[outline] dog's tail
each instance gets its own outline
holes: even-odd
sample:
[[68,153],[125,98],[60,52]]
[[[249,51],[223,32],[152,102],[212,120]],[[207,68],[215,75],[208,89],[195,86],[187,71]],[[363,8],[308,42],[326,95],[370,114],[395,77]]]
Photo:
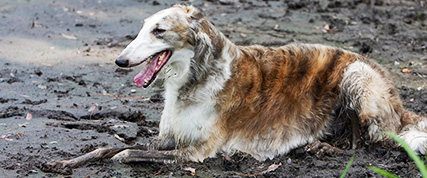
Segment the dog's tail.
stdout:
[[400,137],[410,146],[412,150],[419,154],[425,155],[427,151],[427,117],[423,116],[420,116],[410,111],[406,110],[405,109],[402,113],[401,118],[402,128],[399,134]]

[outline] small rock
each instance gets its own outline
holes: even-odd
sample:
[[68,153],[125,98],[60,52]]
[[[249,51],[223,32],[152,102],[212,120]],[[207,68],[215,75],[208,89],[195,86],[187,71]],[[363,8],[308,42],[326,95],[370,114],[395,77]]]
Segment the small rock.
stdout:
[[123,121],[118,121],[120,122],[117,122],[113,125],[109,127],[113,132],[122,138],[126,140],[124,141],[128,141],[136,139],[137,134],[139,130],[139,126],[135,123]]
[[237,0],[219,0],[219,3],[222,5],[232,5],[236,3],[237,2],[239,1]]
[[41,76],[43,73],[42,74],[41,70],[37,69],[33,72],[38,76]]
[[156,6],[161,4],[157,1],[153,1],[153,6]]

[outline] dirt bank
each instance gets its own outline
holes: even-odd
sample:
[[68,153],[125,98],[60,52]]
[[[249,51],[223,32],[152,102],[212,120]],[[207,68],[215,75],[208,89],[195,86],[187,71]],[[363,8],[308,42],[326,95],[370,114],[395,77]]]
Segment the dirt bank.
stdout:
[[[112,63],[120,52],[136,35],[142,25],[142,20],[157,11],[177,3],[189,3],[204,10],[207,17],[231,40],[241,45],[258,44],[276,46],[294,42],[320,43],[339,47],[366,55],[373,58],[390,71],[400,91],[405,107],[420,114],[427,114],[427,92],[426,88],[427,64],[427,10],[425,1],[384,1],[378,0],[373,3],[361,0],[347,1],[324,0],[312,1],[301,0],[281,1],[227,0],[199,1],[135,0],[122,1],[106,0],[93,1],[87,0],[75,1],[71,0],[47,1],[43,0],[21,1],[6,0],[0,2],[0,171],[0,177],[55,177],[72,174],[72,177],[121,177],[184,176],[191,175],[187,168],[194,168],[196,175],[204,177],[241,177],[245,176],[286,177],[336,177],[340,175],[351,156],[355,154],[355,160],[349,172],[349,177],[372,177],[377,175],[364,166],[369,164],[378,166],[403,177],[419,177],[417,169],[408,156],[402,151],[366,144],[360,148],[332,155],[314,156],[298,148],[289,154],[261,163],[246,155],[236,154],[229,160],[220,155],[216,158],[211,158],[202,163],[187,162],[169,165],[151,164],[115,164],[109,161],[90,163],[82,168],[54,173],[42,172],[42,163],[55,159],[68,159],[104,146],[121,146],[145,143],[159,133],[157,128],[163,102],[154,92],[136,87],[132,80],[140,68],[130,69],[120,69]],[[265,171],[272,164],[281,165],[272,172]]]

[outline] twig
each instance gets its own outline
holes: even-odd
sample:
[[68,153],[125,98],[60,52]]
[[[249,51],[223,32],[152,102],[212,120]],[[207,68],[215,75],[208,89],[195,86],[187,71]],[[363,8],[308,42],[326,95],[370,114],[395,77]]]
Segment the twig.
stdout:
[[124,103],[127,102],[119,97],[119,96],[106,93],[105,94],[103,93],[91,93],[94,94],[99,95],[112,97],[119,100],[120,101]]
[[162,173],[165,167],[161,167],[160,170],[155,173],[154,176],[156,176]]
[[114,95],[106,93],[107,94],[99,93],[93,93],[91,94],[106,96],[112,97],[119,100],[124,103],[127,102],[121,98],[125,98],[136,99],[148,100],[150,99],[149,97],[133,96],[125,96],[121,95],[123,96]]
[[99,168],[99,169],[92,172],[86,176],[84,177],[86,178],[90,178],[90,176],[99,172],[102,168]]

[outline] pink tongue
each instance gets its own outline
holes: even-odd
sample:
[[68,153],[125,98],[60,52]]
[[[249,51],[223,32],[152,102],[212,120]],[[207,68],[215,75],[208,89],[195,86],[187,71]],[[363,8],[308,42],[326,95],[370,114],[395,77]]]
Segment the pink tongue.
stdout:
[[[167,51],[163,51],[155,56],[150,60],[147,63],[140,73],[139,73],[134,77],[134,81],[138,87],[147,87],[152,81],[152,79],[157,71],[158,70],[163,66],[166,61],[166,59],[168,56],[168,55]],[[163,61],[161,61],[161,64],[158,64],[160,57],[164,52],[165,54],[165,56]]]
[[158,58],[158,56],[155,56],[155,59],[153,59],[147,62],[147,63],[141,72],[137,74],[134,78],[134,81],[138,87],[142,87],[147,83],[150,81],[153,76],[155,72],[156,65]]

